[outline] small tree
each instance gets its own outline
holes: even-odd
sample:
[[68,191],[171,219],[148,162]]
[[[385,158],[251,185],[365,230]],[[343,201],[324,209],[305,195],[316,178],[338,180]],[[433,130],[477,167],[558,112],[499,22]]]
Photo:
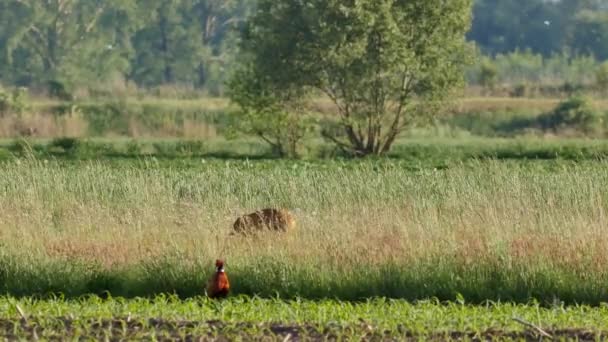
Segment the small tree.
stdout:
[[335,134],[336,130],[323,130],[324,136],[349,153],[360,156],[374,154],[379,155],[388,152],[398,135],[418,118],[433,116],[457,86],[463,84],[463,68],[468,58],[465,36],[470,24],[471,0],[298,0],[259,0],[257,11],[250,19],[242,39],[245,59],[255,75],[264,75],[264,86],[280,99],[294,99],[285,92],[309,94],[314,91],[324,94],[332,100],[338,114],[335,118],[343,133]]
[[238,131],[257,136],[270,145],[274,153],[279,156],[294,158],[299,156],[300,142],[313,127],[311,118],[306,115],[302,101],[304,94],[295,90],[280,89],[272,89],[264,76],[256,75],[253,68],[242,68],[236,72],[229,85],[230,96],[233,102],[240,106],[241,110],[237,111],[233,117],[231,127]]
[[481,65],[479,75],[479,84],[485,89],[483,90],[493,91],[496,86],[498,78],[498,71],[496,65],[489,59],[484,59]]

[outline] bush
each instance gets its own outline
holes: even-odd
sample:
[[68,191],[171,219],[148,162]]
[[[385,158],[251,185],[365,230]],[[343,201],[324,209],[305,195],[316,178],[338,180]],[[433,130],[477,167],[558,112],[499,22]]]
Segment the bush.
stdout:
[[127,142],[126,148],[126,152],[128,155],[135,156],[142,154],[143,147],[142,144],[135,140],[134,140]]
[[0,87],[0,114],[14,113],[21,114],[27,109],[29,108],[27,94],[27,88],[20,87],[8,92]]
[[596,71],[596,86],[600,92],[604,93],[608,92],[608,61],[601,64]]
[[60,149],[64,152],[70,154],[76,152],[80,144],[81,143],[79,139],[75,138],[65,137],[61,137],[63,138],[57,138],[53,140],[50,144],[50,147],[58,148]]
[[495,64],[493,64],[491,60],[484,60],[483,64],[482,62],[478,83],[486,90],[490,91],[494,89],[498,81],[498,70]]
[[562,102],[552,111],[539,116],[539,123],[542,129],[549,129],[557,131],[567,129],[589,133],[598,133],[603,130],[603,115],[593,108],[591,101],[585,97],[577,96]]
[[52,98],[54,98],[65,101],[69,101],[73,100],[73,96],[66,85],[66,83],[56,80],[49,80],[47,84],[48,95]]
[[121,135],[128,135],[129,118],[132,114],[129,112],[135,108],[130,107],[123,101],[105,103],[81,105],[80,109],[88,122],[92,134],[102,136],[104,133],[111,132]]

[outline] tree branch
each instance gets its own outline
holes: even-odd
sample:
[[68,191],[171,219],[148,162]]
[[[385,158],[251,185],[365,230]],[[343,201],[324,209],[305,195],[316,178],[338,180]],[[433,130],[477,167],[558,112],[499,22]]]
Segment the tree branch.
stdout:
[[411,91],[411,87],[413,83],[413,77],[408,77],[408,73],[404,73],[402,81],[402,91],[400,95],[399,103],[398,108],[395,114],[394,119],[386,135],[385,141],[381,143],[380,153],[384,153],[388,151],[398,135],[404,127],[404,125],[400,125],[401,120],[403,111],[405,105],[405,101]]

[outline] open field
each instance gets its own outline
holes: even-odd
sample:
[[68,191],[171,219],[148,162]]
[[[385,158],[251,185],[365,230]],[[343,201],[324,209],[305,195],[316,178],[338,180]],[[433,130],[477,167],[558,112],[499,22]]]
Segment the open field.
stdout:
[[[607,180],[605,161],[567,162],[523,162],[473,161],[441,169],[425,168],[413,172],[405,163],[389,160],[306,162],[276,161],[201,161],[184,165],[150,160],[105,162],[69,162],[20,159],[0,164],[0,235],[2,242],[0,290],[18,296],[58,292],[71,296],[109,291],[116,296],[147,296],[169,291],[187,298],[201,293],[201,285],[213,269],[212,262],[219,256],[227,259],[235,294],[352,300],[378,296],[414,300],[434,297],[453,301],[461,295],[470,303],[492,300],[527,302],[531,297],[550,304],[556,297],[567,303],[598,304],[608,299],[606,214],[608,193],[603,185]],[[272,235],[253,240],[229,236],[231,223],[238,215],[265,206],[283,206],[294,210],[299,229],[284,236]]]
[[219,304],[199,297],[183,301],[173,297],[162,296],[151,299],[126,300],[122,299],[102,300],[96,297],[65,301],[60,299],[42,301],[7,298],[0,299],[0,337],[11,339],[38,337],[43,339],[85,337],[97,339],[123,339],[222,340],[244,339],[289,340],[349,339],[377,341],[384,340],[539,340],[540,330],[519,323],[515,319],[535,325],[556,339],[576,339],[580,341],[593,341],[607,337],[608,311],[605,306],[595,308],[583,306],[543,308],[534,303],[519,305],[492,303],[482,306],[473,306],[462,303],[440,303],[436,301],[426,301],[413,304],[404,301],[376,299],[360,303],[297,300],[289,301],[237,298]]
[[[277,160],[265,144],[251,137],[228,140],[220,134],[207,139],[98,137],[75,139],[5,139],[0,141],[0,294],[0,339],[42,339],[86,337],[97,339],[255,339],[286,340],[337,338],[372,340],[538,340],[539,331],[513,320],[514,316],[539,326],[557,339],[599,340],[607,337],[608,272],[607,191],[608,143],[600,139],[564,139],[554,136],[523,135],[516,138],[487,138],[501,133],[497,121],[512,122],[511,105],[499,99],[475,115],[467,109],[437,127],[409,130],[386,159],[352,160],[340,157],[325,141],[310,140],[304,160]],[[285,235],[263,235],[255,239],[230,236],[232,221],[241,214],[271,205],[292,209],[298,222],[296,230]],[[225,257],[234,297],[220,304],[203,299],[203,285],[213,270],[213,260]],[[524,110],[524,116],[539,114],[540,108]],[[188,110],[197,111],[194,102]]]

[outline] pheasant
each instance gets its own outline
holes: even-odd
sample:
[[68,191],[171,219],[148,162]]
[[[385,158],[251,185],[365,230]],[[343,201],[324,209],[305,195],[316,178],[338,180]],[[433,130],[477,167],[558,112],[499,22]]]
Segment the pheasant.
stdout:
[[230,286],[229,281],[224,269],[224,262],[218,259],[216,262],[216,271],[207,284],[206,291],[207,289],[207,295],[211,298],[226,298],[229,292]]

